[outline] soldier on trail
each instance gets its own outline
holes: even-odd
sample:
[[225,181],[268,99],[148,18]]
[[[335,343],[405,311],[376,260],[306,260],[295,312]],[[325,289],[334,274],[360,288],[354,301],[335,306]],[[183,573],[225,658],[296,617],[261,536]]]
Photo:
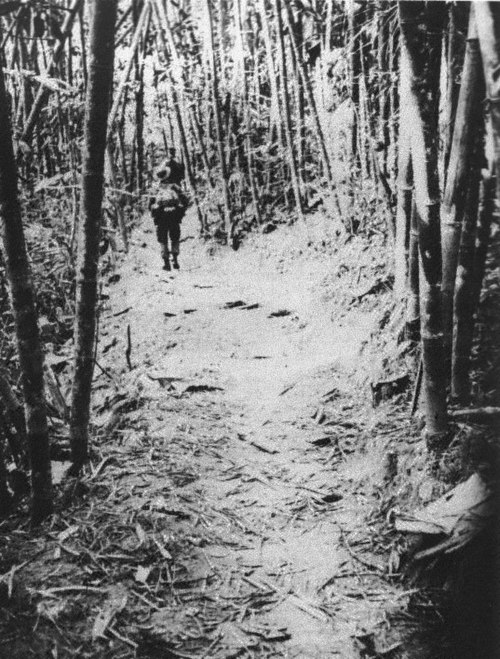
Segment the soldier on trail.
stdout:
[[169,157],[161,164],[156,173],[159,182],[153,196],[151,197],[149,206],[156,229],[157,239],[161,246],[161,254],[164,262],[163,269],[170,271],[170,253],[172,257],[172,262],[174,269],[179,269],[178,254],[179,256],[180,225],[188,206],[188,200],[181,186],[184,175],[184,165],[175,159],[175,149],[171,148],[169,152]]

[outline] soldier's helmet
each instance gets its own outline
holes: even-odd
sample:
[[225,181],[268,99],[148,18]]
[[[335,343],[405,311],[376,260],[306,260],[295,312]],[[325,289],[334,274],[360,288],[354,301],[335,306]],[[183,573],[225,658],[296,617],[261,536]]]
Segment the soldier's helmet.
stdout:
[[164,160],[157,169],[156,174],[157,178],[162,182],[168,181],[171,175],[171,168],[167,160]]

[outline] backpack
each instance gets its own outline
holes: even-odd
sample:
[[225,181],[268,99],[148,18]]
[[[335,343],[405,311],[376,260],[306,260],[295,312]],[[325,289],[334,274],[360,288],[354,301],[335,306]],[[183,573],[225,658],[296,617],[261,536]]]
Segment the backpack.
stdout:
[[180,221],[184,215],[187,208],[187,199],[183,192],[175,184],[163,185],[157,194],[151,207],[152,216],[155,223],[162,220],[173,219]]

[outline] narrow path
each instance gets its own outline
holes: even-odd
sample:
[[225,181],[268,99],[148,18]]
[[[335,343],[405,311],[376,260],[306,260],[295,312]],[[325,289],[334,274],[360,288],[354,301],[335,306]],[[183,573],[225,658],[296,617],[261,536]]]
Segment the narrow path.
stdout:
[[43,530],[31,537],[22,529],[0,536],[3,574],[0,578],[0,656],[106,659],[228,659],[232,657],[318,659],[418,658],[436,656],[416,650],[400,654],[402,626],[418,627],[409,607],[410,592],[387,574],[391,538],[386,538],[382,522],[393,501],[385,486],[383,463],[388,442],[400,437],[404,421],[393,412],[389,420],[382,411],[378,424],[351,374],[360,368],[359,348],[374,329],[374,316],[360,310],[342,314],[328,299],[327,278],[333,266],[325,250],[304,249],[312,224],[280,229],[270,236],[256,236],[237,253],[198,241],[192,216],[185,222],[180,273],[161,271],[159,251],[147,219],[133,237],[131,250],[112,278],[113,285],[104,293],[94,390],[94,453],[91,470],[81,481],[62,484],[60,513]]
[[[123,475],[124,490],[113,501],[154,539],[163,556],[164,570],[150,557],[142,585],[156,610],[143,632],[145,655],[161,641],[180,657],[278,656],[311,658],[360,656],[353,639],[358,622],[377,618],[377,601],[364,596],[359,581],[349,595],[332,595],[331,582],[352,577],[351,558],[341,543],[339,522],[356,529],[357,501],[346,504],[342,482],[334,470],[342,451],[342,438],[318,423],[318,402],[327,392],[340,399],[338,413],[349,419],[351,406],[342,389],[342,380],[356,356],[363,328],[335,329],[318,292],[325,273],[325,260],[300,260],[296,268],[281,274],[271,258],[250,247],[242,254],[223,250],[212,256],[196,239],[188,222],[179,273],[163,273],[152,233],[138,231],[132,253],[124,265],[104,320],[101,347],[108,365],[124,364],[126,325],[130,326],[132,371],[126,376],[133,392],[128,402],[141,401],[121,425],[115,417],[127,409],[119,392],[113,412],[113,401],[103,404],[102,423],[108,432],[112,427],[122,446],[114,454],[119,466],[107,468],[107,479]],[[376,571],[365,570],[372,581],[380,581]],[[319,454],[315,444],[329,443],[336,440]],[[353,442],[353,432],[346,429],[343,440]]]

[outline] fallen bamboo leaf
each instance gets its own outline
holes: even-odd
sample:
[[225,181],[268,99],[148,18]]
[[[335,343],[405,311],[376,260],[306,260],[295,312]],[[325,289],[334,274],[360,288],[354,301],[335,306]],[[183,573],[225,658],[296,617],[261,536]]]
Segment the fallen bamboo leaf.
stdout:
[[47,589],[43,589],[34,591],[44,597],[52,597],[59,594],[67,592],[75,592],[100,594],[107,591],[106,589],[101,587],[83,586],[64,586],[60,587],[55,587]]
[[249,443],[260,451],[270,454],[276,454],[280,452],[273,446],[269,444],[266,444],[263,440],[255,441],[257,440],[253,440]]
[[106,631],[116,615],[124,609],[126,605],[128,596],[126,589],[121,585],[117,585],[110,588],[108,597],[103,606],[103,607],[95,619],[92,631],[92,640],[95,641],[96,639],[104,637]]
[[395,527],[398,531],[426,535],[437,536],[435,545],[415,554],[414,559],[421,560],[435,556],[441,553],[449,554],[458,550],[465,546],[485,528],[495,513],[494,497],[492,492],[482,479],[479,474],[475,473],[466,481],[458,485],[439,499],[413,514],[407,514],[399,515],[395,521]]
[[328,446],[329,446],[338,438],[331,436],[324,436],[315,439],[309,440],[308,444],[309,443],[314,446],[316,446],[320,448]]
[[222,387],[218,387],[213,385],[203,384],[198,385],[190,385],[183,390],[181,394],[190,393],[210,392],[219,391],[223,391]]
[[59,616],[63,613],[67,605],[67,602],[63,600],[58,600],[54,602],[53,601],[41,600],[37,605],[36,609],[38,614],[42,617],[51,621],[51,622],[55,622]]
[[240,307],[240,310],[252,310],[256,309],[260,307],[259,303],[251,303],[253,304],[248,304]]
[[155,538],[154,541],[162,557],[166,560],[172,560],[173,558],[169,551],[166,548],[166,547]]
[[234,309],[232,308],[242,307],[247,305],[247,303],[242,300],[235,300],[237,301],[228,302],[224,304],[222,308],[225,309]]
[[292,311],[285,309],[282,309],[272,312],[268,315],[268,318],[283,317],[291,315]]
[[479,522],[492,515],[492,493],[477,472],[471,476],[466,482],[461,483],[444,495],[421,510],[411,514],[400,514],[395,521],[395,529],[402,532],[430,534],[452,534],[458,522],[463,522],[468,519],[472,525],[475,521]]
[[57,539],[60,543],[72,536],[76,534],[79,530],[80,527],[77,525],[73,525],[71,526],[70,526],[66,529],[58,534]]
[[140,547],[145,544],[146,544],[147,540],[147,536],[146,533],[140,524],[137,521],[135,528],[136,534],[139,540],[139,544],[138,547]]
[[134,577],[137,582],[141,583],[146,584],[148,578],[149,578],[151,571],[151,567],[139,566],[138,567]]
[[114,316],[112,317],[116,317],[126,313],[132,309],[130,306],[126,308],[117,312],[112,314]]

